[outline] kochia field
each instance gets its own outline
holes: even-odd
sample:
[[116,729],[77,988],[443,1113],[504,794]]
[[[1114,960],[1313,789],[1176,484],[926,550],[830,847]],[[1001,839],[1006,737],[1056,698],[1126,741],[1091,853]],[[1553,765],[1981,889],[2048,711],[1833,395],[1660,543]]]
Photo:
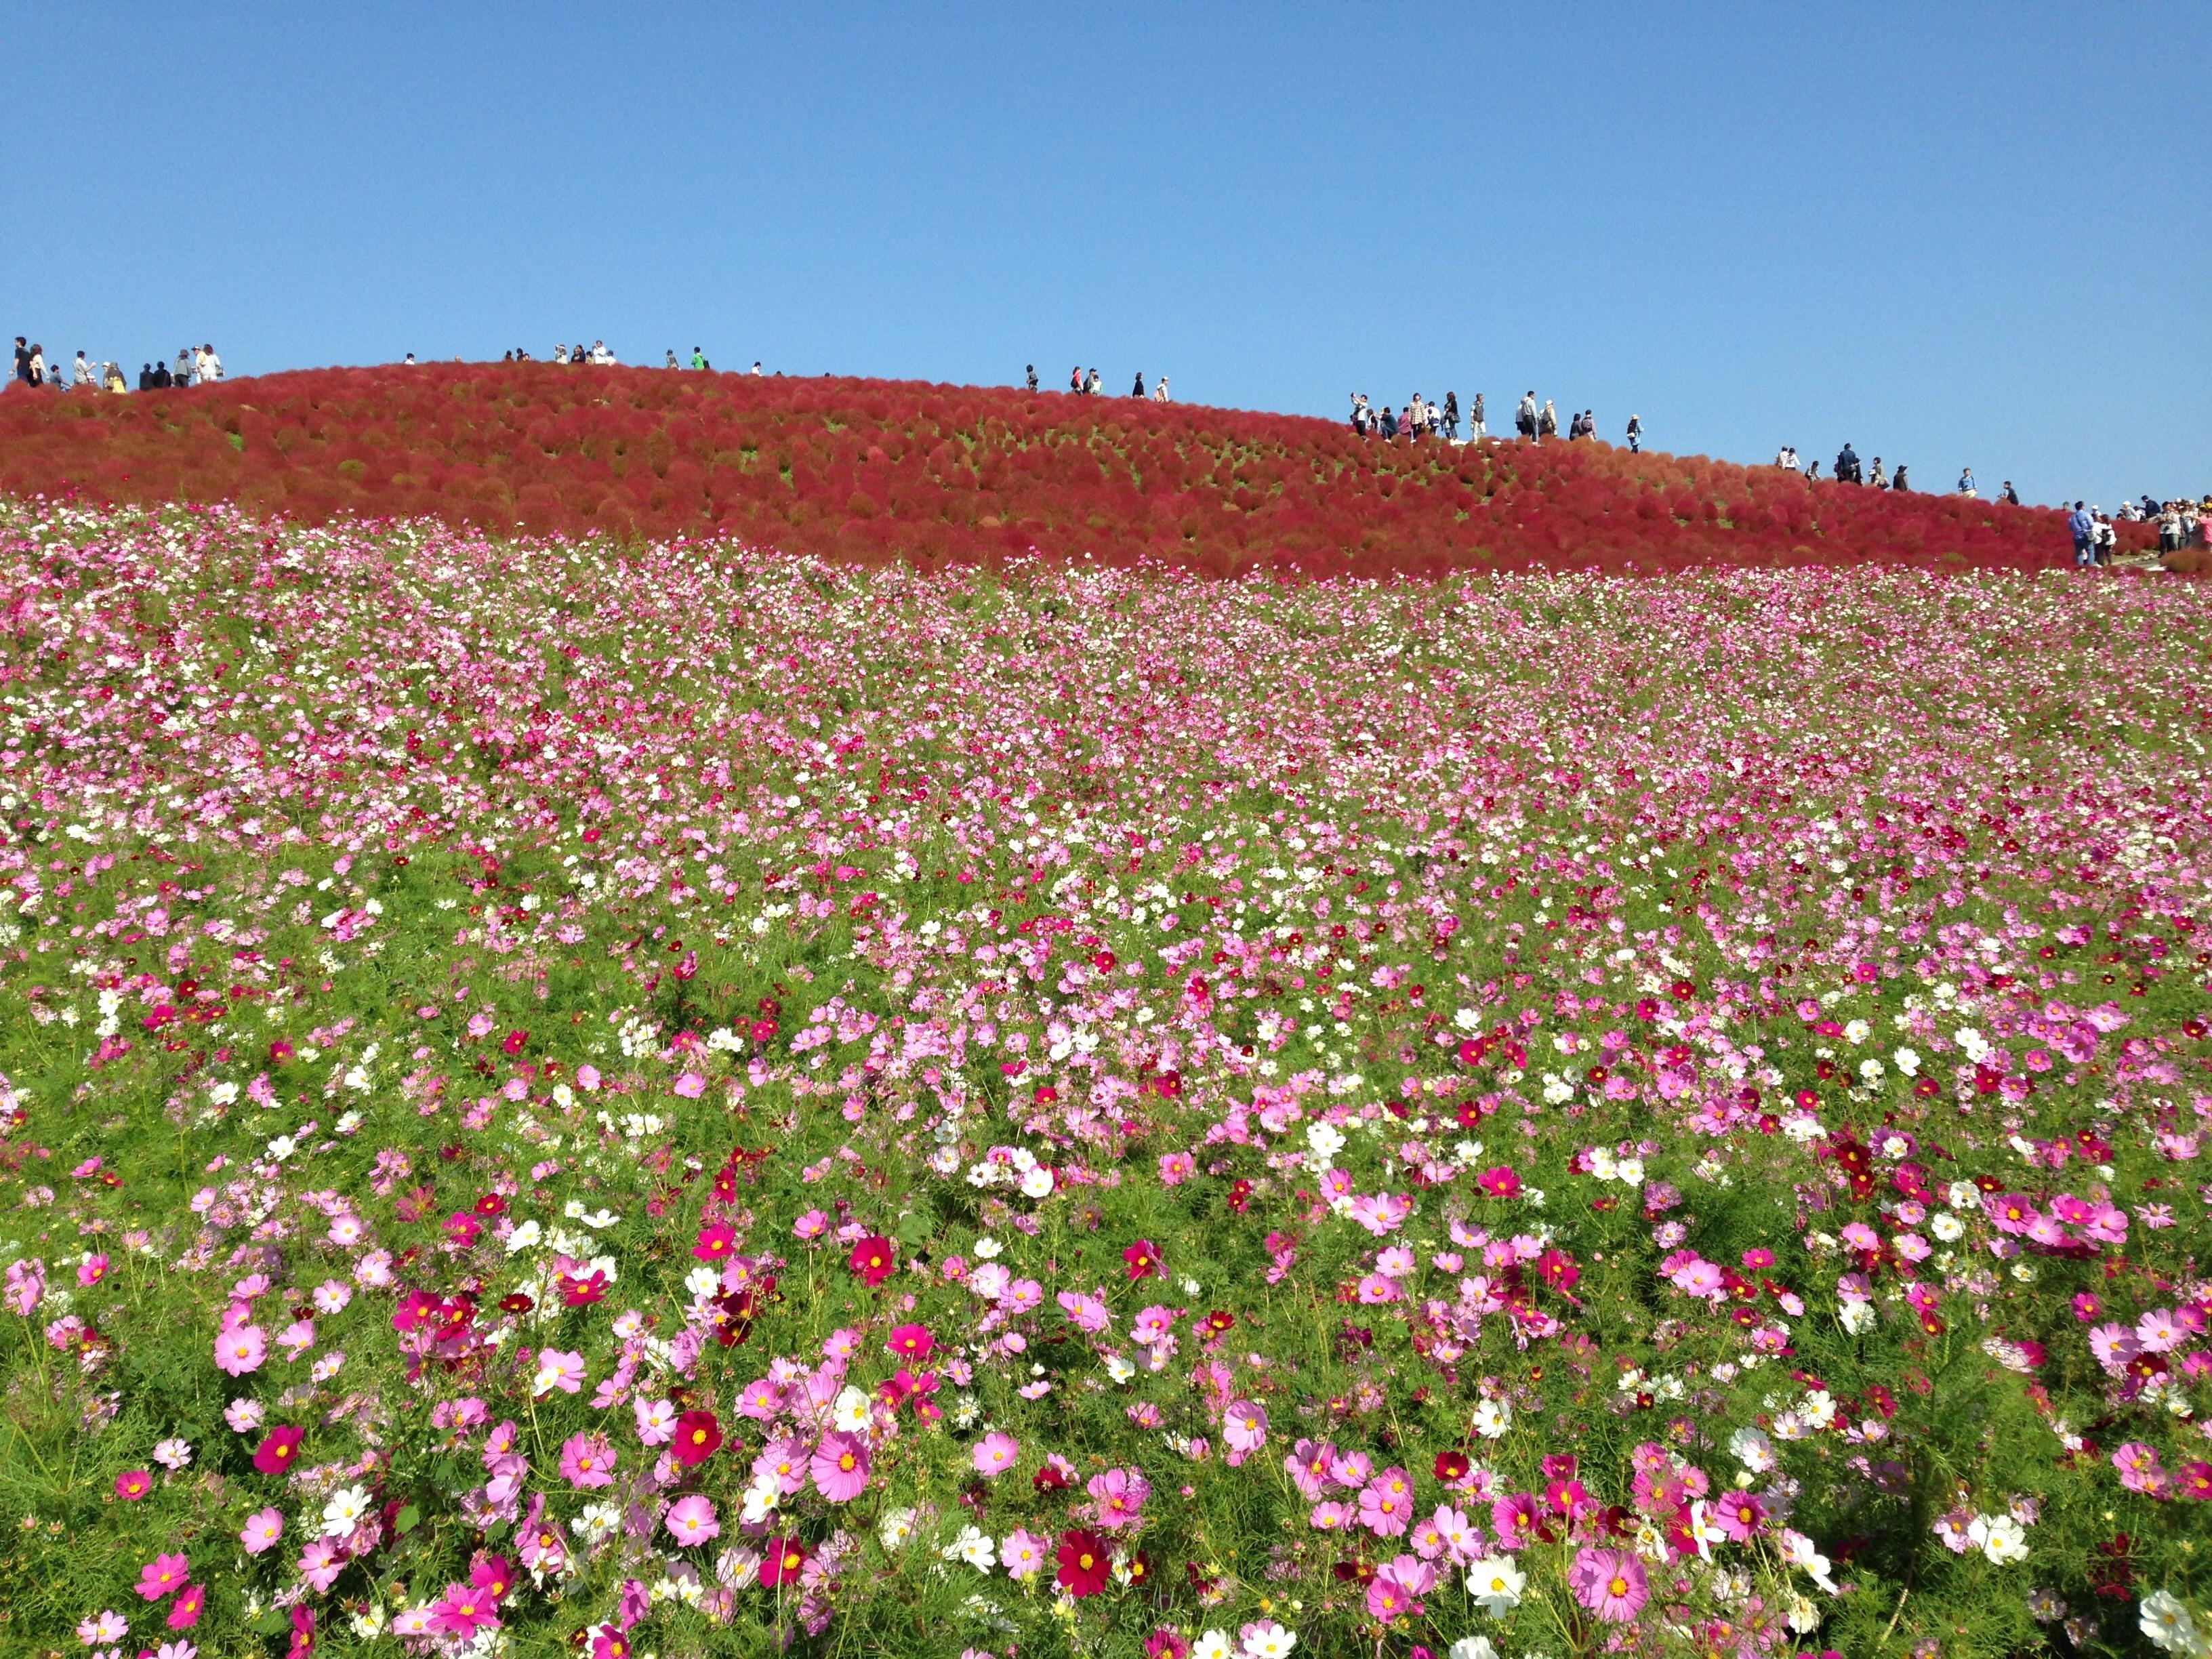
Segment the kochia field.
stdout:
[[2193,586],[1883,570],[1283,583],[1033,562],[926,576],[711,545],[491,540],[428,525],[273,528],[230,509],[0,511],[0,1632],[17,1651],[662,1655],[2008,1655],[2191,1649],[2205,1599],[2208,1374],[2206,623]]
[[[289,373],[182,391],[115,396],[0,391],[0,490],[145,503],[228,501],[302,521],[401,514],[496,531],[641,538],[724,537],[852,563],[996,563],[1028,554],[1115,564],[1167,563],[1218,575],[1255,570],[1381,578],[1470,571],[1791,566],[2046,568],[2070,561],[2063,516],[2051,510],[1807,481],[1790,471],[1581,443],[1384,441],[1319,419],[1115,398],[879,381],[497,363]],[[2148,545],[2148,526],[2121,526],[2128,545]]]

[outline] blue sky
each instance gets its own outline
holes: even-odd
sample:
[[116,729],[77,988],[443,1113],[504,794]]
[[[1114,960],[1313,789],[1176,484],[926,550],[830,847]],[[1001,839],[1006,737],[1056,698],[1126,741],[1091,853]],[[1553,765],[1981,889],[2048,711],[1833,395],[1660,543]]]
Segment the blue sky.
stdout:
[[605,338],[628,362],[702,344],[717,364],[992,382],[1097,365],[1112,391],[1166,372],[1182,398],[1339,416],[1348,394],[1487,393],[1494,427],[1523,388],[1595,415],[1608,438],[1636,411],[1656,447],[1759,460],[1784,441],[1828,459],[1844,439],[1942,489],[1970,464],[1986,490],[2009,476],[2032,500],[2212,488],[2212,155],[2203,106],[2212,70],[2212,7],[2063,6],[1077,6],[21,5],[2,1],[0,322],[55,348],[137,363],[190,340],[215,340],[233,374]]

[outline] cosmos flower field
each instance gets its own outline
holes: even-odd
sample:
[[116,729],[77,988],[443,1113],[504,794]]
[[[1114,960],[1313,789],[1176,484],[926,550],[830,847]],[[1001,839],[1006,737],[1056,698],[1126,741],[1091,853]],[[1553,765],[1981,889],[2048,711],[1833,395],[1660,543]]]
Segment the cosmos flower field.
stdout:
[[1236,1656],[1949,1655],[2203,1652],[2212,1526],[2208,1184],[2206,617],[2195,586],[2045,575],[1781,571],[1297,583],[1038,564],[921,576],[706,544],[504,543],[427,524],[276,529],[232,510],[0,507],[0,1649],[108,1654]]

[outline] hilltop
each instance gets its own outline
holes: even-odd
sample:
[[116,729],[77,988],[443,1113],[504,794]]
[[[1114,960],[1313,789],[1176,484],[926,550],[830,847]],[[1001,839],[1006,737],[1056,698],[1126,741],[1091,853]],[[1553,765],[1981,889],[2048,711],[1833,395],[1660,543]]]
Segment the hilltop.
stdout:
[[1787,471],[1583,443],[1384,441],[1318,418],[1001,388],[524,363],[296,371],[184,390],[111,396],[8,392],[0,397],[0,489],[21,495],[72,492],[106,502],[234,501],[256,513],[318,523],[338,517],[417,516],[496,531],[665,538],[715,536],[848,560],[991,562],[1030,552],[1122,564],[1161,560],[1221,575],[1250,568],[1381,576],[1540,568],[1629,568],[1827,564],[2033,568],[2064,563],[2068,538],[2055,511],[1807,481]]

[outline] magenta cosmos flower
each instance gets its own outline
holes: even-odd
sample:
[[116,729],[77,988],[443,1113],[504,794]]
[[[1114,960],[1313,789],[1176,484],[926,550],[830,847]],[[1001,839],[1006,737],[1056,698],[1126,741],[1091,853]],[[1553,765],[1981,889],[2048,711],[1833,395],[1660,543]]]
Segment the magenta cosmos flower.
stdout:
[[870,1466],[866,1445],[856,1436],[842,1431],[825,1435],[810,1460],[810,1473],[817,1487],[829,1501],[842,1503],[855,1498],[867,1486]]
[[1626,1622],[1633,1619],[1648,1601],[1648,1585],[1644,1565],[1632,1552],[1585,1547],[1579,1550],[1566,1575],[1570,1589],[1577,1602],[1606,1622]]
[[158,1553],[154,1560],[142,1566],[140,1579],[136,1588],[141,1597],[150,1601],[159,1601],[174,1593],[186,1583],[189,1572],[188,1559],[184,1553]]

